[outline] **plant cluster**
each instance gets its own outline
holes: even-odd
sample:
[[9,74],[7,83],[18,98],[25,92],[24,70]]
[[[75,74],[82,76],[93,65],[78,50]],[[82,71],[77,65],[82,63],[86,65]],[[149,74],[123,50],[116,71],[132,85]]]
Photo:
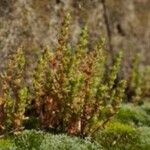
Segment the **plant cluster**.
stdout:
[[32,114],[26,117],[30,117],[34,114],[39,120],[41,128],[48,129],[53,129],[56,131],[65,132],[69,134],[73,134],[83,136],[91,135],[100,129],[104,128],[107,123],[118,111],[123,98],[126,85],[126,80],[117,80],[119,70],[122,58],[122,51],[117,55],[112,66],[108,67],[107,65],[108,61],[108,55],[105,50],[104,40],[99,40],[93,49],[89,49],[88,44],[88,31],[87,26],[83,28],[77,44],[73,48],[69,42],[69,32],[70,16],[68,13],[62,22],[62,26],[58,40],[58,47],[54,50],[47,48],[40,57],[33,73],[32,84],[32,89],[27,87],[24,73],[26,65],[25,56],[22,49],[18,49],[17,53],[13,55],[8,64],[8,67],[1,76],[1,86],[0,109],[2,110],[0,116],[0,126],[2,131],[13,129],[16,130],[20,129],[23,125],[27,110],[31,107]]

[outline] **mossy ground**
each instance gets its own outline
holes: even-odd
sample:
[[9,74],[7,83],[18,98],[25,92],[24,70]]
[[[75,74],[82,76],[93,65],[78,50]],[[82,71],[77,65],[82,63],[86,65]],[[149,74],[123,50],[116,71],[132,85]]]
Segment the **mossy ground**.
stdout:
[[0,140],[0,150],[149,150],[150,148],[150,118],[149,114],[150,110],[150,103],[148,102],[147,102],[140,106],[135,106],[131,104],[123,104],[119,112],[115,117],[108,125],[105,129],[98,132],[94,135],[94,137],[82,139],[78,137],[71,137],[64,134],[58,134],[46,133],[42,131],[30,130],[23,131],[22,133],[14,136],[11,136],[11,138],[4,138]]

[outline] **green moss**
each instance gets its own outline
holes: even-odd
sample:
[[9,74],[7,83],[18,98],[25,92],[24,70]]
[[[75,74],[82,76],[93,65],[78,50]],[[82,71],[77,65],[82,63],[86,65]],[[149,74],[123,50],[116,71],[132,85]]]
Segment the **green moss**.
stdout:
[[137,142],[138,144],[139,140],[139,137],[138,139],[139,134],[136,129],[129,125],[120,123],[119,122],[115,122],[110,124],[109,124],[107,128],[105,130],[101,131],[96,135],[95,136],[96,141],[97,141],[105,148],[109,150],[137,150],[138,148]]
[[138,129],[140,133],[140,141],[139,146],[141,150],[149,150],[150,148],[150,128],[148,127],[141,127]]
[[7,139],[0,139],[0,150],[16,150],[16,148],[14,144],[11,140]]
[[142,109],[149,115],[150,115],[150,103],[149,102],[145,102],[144,105],[141,106]]
[[[116,119],[122,122],[123,123],[132,124],[136,126],[141,126],[145,125],[146,126],[150,126],[150,118],[146,111],[143,110],[144,108],[143,106],[143,108],[139,106],[135,106],[131,104],[129,106],[129,104],[127,105],[123,105],[120,110],[116,116]],[[146,110],[146,108],[144,109]]]
[[96,143],[92,143],[90,140],[86,139],[85,140],[75,137],[71,137],[63,134],[61,135],[55,135],[46,133],[39,131],[32,130],[30,131],[25,131],[20,135],[15,137],[15,143],[17,147],[17,150],[100,150],[102,149],[100,145]]

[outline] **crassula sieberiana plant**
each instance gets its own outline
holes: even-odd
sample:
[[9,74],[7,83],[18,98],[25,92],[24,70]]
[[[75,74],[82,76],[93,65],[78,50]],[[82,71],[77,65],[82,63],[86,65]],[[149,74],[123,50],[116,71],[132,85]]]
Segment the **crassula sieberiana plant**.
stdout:
[[150,97],[150,66],[148,65],[145,67],[144,68],[142,79],[142,87],[141,88],[143,92],[142,91],[142,96],[145,97]]
[[128,97],[129,101],[134,103],[135,104],[140,104],[142,99],[142,70],[141,72],[139,65],[140,67],[141,60],[141,56],[139,53],[135,55],[132,60],[132,64],[131,69],[128,80]]
[[0,102],[0,107],[1,111],[0,116],[0,121],[1,131],[3,130],[7,130],[7,131],[12,128],[14,129],[18,129],[22,126],[22,122],[24,118],[24,115],[27,98],[28,94],[28,90],[24,83],[24,74],[25,62],[25,58],[22,48],[19,48],[15,54],[12,54],[8,60],[8,62],[6,70],[1,73],[0,77],[1,81]]
[[[48,48],[40,59],[35,71],[34,80],[34,86],[35,91],[39,89],[34,96],[38,104],[38,110],[41,123],[42,127],[47,128],[55,129],[57,131],[66,132],[70,134],[74,134],[83,136],[92,134],[98,130],[104,127],[107,122],[117,113],[123,98],[126,82],[122,80],[116,83],[117,75],[119,71],[122,55],[120,52],[116,57],[113,66],[106,72],[107,55],[105,51],[104,41],[100,40],[93,49],[88,49],[88,31],[87,27],[84,27],[81,32],[78,43],[75,47],[71,47],[68,42],[69,40],[69,21],[70,15],[66,15],[66,16],[62,24],[62,28],[60,34],[58,38],[58,48],[55,50],[49,50]],[[43,71],[39,71],[39,64]]]
[[[2,87],[1,90],[0,109],[2,109],[0,116],[0,125],[1,129],[11,128],[18,129],[22,126],[25,115],[28,109],[27,104],[30,106],[32,115],[36,113],[35,117],[37,117],[40,122],[40,128],[53,129],[58,132],[64,132],[81,136],[91,135],[100,129],[104,128],[107,123],[118,111],[124,96],[124,92],[126,84],[125,80],[117,79],[118,74],[122,58],[122,52],[119,53],[114,60],[112,66],[108,67],[108,55],[105,49],[105,43],[103,39],[99,40],[92,49],[89,49],[89,38],[88,29],[86,26],[82,29],[76,46],[71,46],[70,41],[70,33],[69,29],[70,25],[70,14],[67,14],[62,23],[58,40],[58,44],[57,48],[53,49],[47,47],[39,58],[33,74],[32,83],[32,87],[29,91],[26,86],[24,77],[25,65],[25,56],[23,53],[22,49],[19,49],[16,54],[12,56],[5,72],[1,76],[1,83]],[[29,104],[28,100],[33,102]],[[31,114],[28,115],[29,119]]]
[[142,104],[146,98],[150,96],[150,77],[150,67],[149,65],[145,66],[141,66],[142,59],[141,58],[141,54],[139,53],[137,54],[135,54],[132,59],[132,64],[130,69],[131,69],[129,73],[127,87],[126,93],[127,95],[128,101],[134,103],[136,105]]

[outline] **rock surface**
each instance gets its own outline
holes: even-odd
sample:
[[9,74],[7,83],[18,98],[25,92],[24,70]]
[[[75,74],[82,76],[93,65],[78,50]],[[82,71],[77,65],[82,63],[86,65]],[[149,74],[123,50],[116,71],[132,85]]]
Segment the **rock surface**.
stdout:
[[91,44],[92,45],[99,36],[105,37],[107,39],[108,49],[111,48],[111,51],[117,51],[120,49],[126,49],[126,58],[128,58],[135,52],[141,51],[145,59],[143,63],[150,64],[150,44],[150,0],[80,0],[76,1],[72,0],[35,0],[0,0],[0,58],[4,63],[0,64],[0,68],[4,66],[4,64],[7,63],[7,56],[19,46],[22,44],[25,45],[27,54],[29,57],[35,53],[40,53],[35,49],[38,47],[42,47],[45,45],[50,45],[53,47],[57,44],[57,40],[56,40],[58,33],[61,20],[64,14],[62,9],[70,9],[73,17],[72,22],[71,30],[73,43],[76,42],[76,37],[79,35],[80,29],[86,22],[89,27]]

